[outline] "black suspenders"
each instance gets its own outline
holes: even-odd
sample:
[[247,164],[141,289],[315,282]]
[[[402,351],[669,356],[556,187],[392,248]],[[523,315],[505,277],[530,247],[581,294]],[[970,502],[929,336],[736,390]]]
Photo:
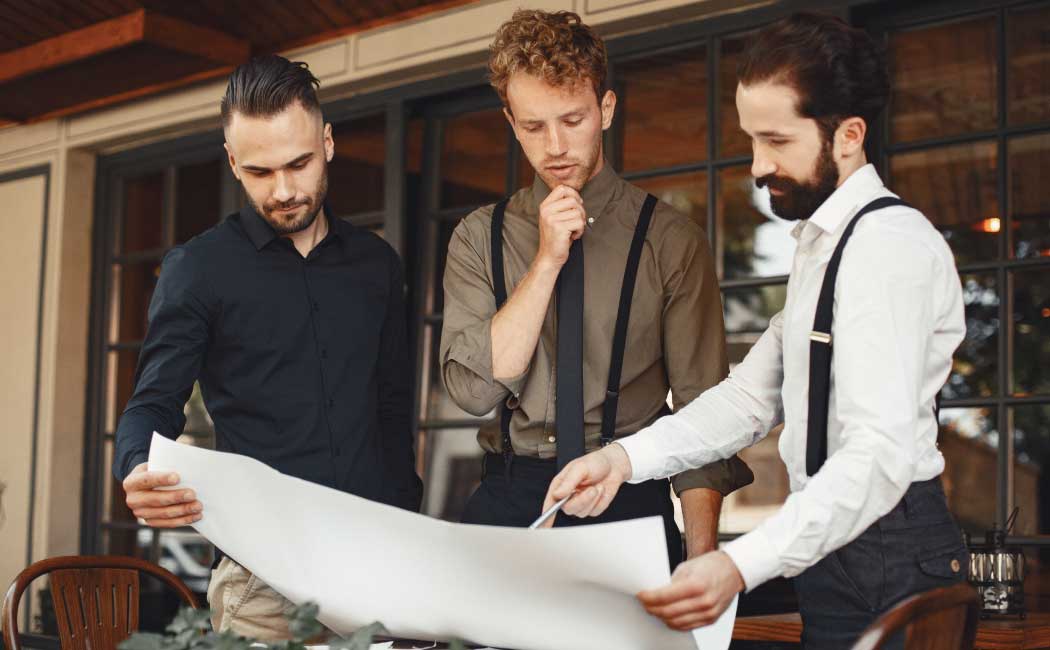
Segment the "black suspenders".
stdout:
[[807,475],[812,476],[820,469],[827,457],[828,445],[827,435],[829,412],[830,382],[832,355],[832,331],[835,285],[843,251],[859,220],[867,213],[892,206],[908,206],[905,202],[895,197],[883,197],[874,200],[862,208],[852,219],[844,231],[828,263],[817,304],[813,329],[810,338],[809,392],[806,463]]
[[[636,226],[625,269],[613,339],[606,398],[603,405],[601,432],[601,442],[603,446],[612,442],[615,431],[621,375],[626,345],[627,332],[635,283],[646,236],[657,201],[656,197],[650,194],[646,197]],[[500,310],[507,299],[507,293],[504,269],[502,237],[505,211],[509,198],[497,203],[493,213],[490,236],[492,270],[496,308]],[[504,403],[501,409],[500,426],[505,469],[508,473],[514,455],[510,434],[511,409]]]

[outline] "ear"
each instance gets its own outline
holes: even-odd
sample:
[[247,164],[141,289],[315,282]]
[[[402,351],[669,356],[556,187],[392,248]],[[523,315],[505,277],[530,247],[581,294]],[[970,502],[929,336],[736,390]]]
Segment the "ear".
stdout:
[[841,158],[851,158],[863,153],[867,126],[862,117],[851,117],[844,120],[837,129],[835,135],[834,150]]
[[228,143],[224,142],[224,148],[227,153],[228,159],[228,163],[235,178],[239,181],[241,180],[238,171],[234,155]]
[[607,90],[601,100],[600,105],[602,116],[602,129],[606,130],[610,128],[614,117],[617,98],[615,94],[612,90]]
[[334,156],[335,149],[334,145],[334,141],[332,133],[332,126],[329,122],[324,125],[323,140],[326,161],[331,162]]

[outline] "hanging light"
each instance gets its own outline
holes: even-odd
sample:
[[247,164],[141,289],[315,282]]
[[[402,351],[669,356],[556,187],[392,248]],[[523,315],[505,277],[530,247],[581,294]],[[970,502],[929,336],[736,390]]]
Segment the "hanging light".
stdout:
[[982,232],[989,233],[996,233],[1000,232],[1002,226],[1000,217],[991,217],[983,220],[977,224],[976,229]]

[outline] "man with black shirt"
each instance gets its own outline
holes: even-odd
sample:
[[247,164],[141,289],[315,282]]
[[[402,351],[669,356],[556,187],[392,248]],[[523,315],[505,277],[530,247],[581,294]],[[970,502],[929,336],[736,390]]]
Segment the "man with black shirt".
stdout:
[[[402,269],[396,253],[378,237],[333,217],[326,208],[327,164],[335,154],[331,125],[324,123],[314,87],[319,83],[304,65],[272,54],[240,66],[231,76],[221,107],[229,164],[247,194],[250,204],[209,231],[167,253],[149,311],[149,326],[137,369],[136,388],[117,429],[114,473],[123,483],[132,512],[150,526],[166,528],[190,524],[207,513],[191,489],[157,490],[179,484],[177,475],[146,471],[151,432],[175,438],[186,424],[182,410],[196,379],[216,427],[216,449],[253,457],[288,475],[403,508],[418,510],[422,485],[415,471],[411,432],[411,386],[406,349]],[[215,628],[267,640],[289,637],[284,614],[292,604],[226,556],[213,573],[208,596]]]

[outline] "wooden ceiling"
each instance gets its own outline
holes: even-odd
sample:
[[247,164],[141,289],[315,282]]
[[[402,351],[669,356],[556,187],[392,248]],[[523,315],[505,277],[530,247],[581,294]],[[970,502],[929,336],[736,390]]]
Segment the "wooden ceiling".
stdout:
[[71,114],[221,76],[252,55],[285,50],[476,1],[472,0],[207,0],[0,0],[0,121],[27,122]]

